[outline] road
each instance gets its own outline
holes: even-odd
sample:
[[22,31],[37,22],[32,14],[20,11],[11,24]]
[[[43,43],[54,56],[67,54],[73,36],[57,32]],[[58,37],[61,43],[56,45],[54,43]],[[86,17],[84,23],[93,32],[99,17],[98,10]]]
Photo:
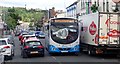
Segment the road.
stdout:
[[[111,62],[109,64],[112,62],[118,62],[119,60],[119,58],[112,56],[101,56],[103,57],[99,56],[90,56],[84,53],[79,54],[78,56],[67,54],[60,55],[50,56],[46,50],[45,53],[45,57],[36,57],[26,58],[22,58],[20,54],[21,54],[20,45],[20,43],[17,37],[14,38],[15,42],[15,55],[13,59],[11,60],[5,61],[9,63],[10,62],[56,62],[60,64],[62,64],[62,62]],[[41,40],[44,46],[45,41],[46,40],[42,39]]]

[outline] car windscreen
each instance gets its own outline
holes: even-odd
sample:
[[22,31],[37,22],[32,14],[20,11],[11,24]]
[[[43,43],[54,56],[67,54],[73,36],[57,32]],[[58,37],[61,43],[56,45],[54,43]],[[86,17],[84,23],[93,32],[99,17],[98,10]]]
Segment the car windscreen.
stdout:
[[36,37],[34,36],[26,36],[23,38],[27,38],[25,39]]
[[32,35],[36,32],[29,32],[29,35]]
[[37,46],[42,45],[40,41],[28,41],[30,42],[26,42],[25,45],[26,46]]
[[6,41],[4,40],[0,40],[0,45],[6,45]]
[[42,32],[37,32],[34,34],[44,35],[44,33]]

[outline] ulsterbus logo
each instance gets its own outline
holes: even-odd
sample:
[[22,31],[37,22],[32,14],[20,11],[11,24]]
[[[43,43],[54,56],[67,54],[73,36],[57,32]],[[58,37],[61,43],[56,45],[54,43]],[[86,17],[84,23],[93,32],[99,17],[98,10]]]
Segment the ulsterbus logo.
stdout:
[[108,28],[109,26],[109,24],[120,24],[120,22],[114,21],[110,21],[110,17],[109,19],[107,19],[105,23],[107,26]]
[[91,35],[94,35],[96,33],[97,29],[97,27],[95,23],[94,24],[94,20],[90,25],[89,27],[89,31]]

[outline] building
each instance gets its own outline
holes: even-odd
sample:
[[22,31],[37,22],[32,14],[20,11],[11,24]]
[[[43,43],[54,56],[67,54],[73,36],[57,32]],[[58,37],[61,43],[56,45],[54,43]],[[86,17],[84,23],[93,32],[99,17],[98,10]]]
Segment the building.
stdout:
[[49,18],[54,18],[56,16],[56,12],[54,7],[51,9],[49,9]]
[[65,12],[62,10],[57,10],[56,13],[56,17],[58,18],[62,17],[66,17],[66,12]]
[[112,0],[78,0],[77,7],[77,14],[81,16],[82,15],[84,15],[89,14],[94,12],[91,10],[91,7],[94,5],[96,5],[97,8],[98,6],[98,11],[101,12],[114,12],[116,5]]
[[67,9],[67,17],[71,17],[76,18],[77,16],[77,5],[78,1],[76,1],[65,9]]

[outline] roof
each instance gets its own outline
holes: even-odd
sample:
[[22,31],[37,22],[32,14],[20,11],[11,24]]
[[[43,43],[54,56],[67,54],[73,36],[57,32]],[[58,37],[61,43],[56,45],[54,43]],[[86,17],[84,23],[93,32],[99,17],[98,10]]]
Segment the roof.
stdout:
[[34,35],[23,35],[23,37],[26,36],[24,37],[29,36],[36,36]]
[[66,9],[74,5],[77,5],[78,1],[75,1],[75,2],[67,7],[66,8]]
[[9,38],[0,38],[0,40],[7,40]]

